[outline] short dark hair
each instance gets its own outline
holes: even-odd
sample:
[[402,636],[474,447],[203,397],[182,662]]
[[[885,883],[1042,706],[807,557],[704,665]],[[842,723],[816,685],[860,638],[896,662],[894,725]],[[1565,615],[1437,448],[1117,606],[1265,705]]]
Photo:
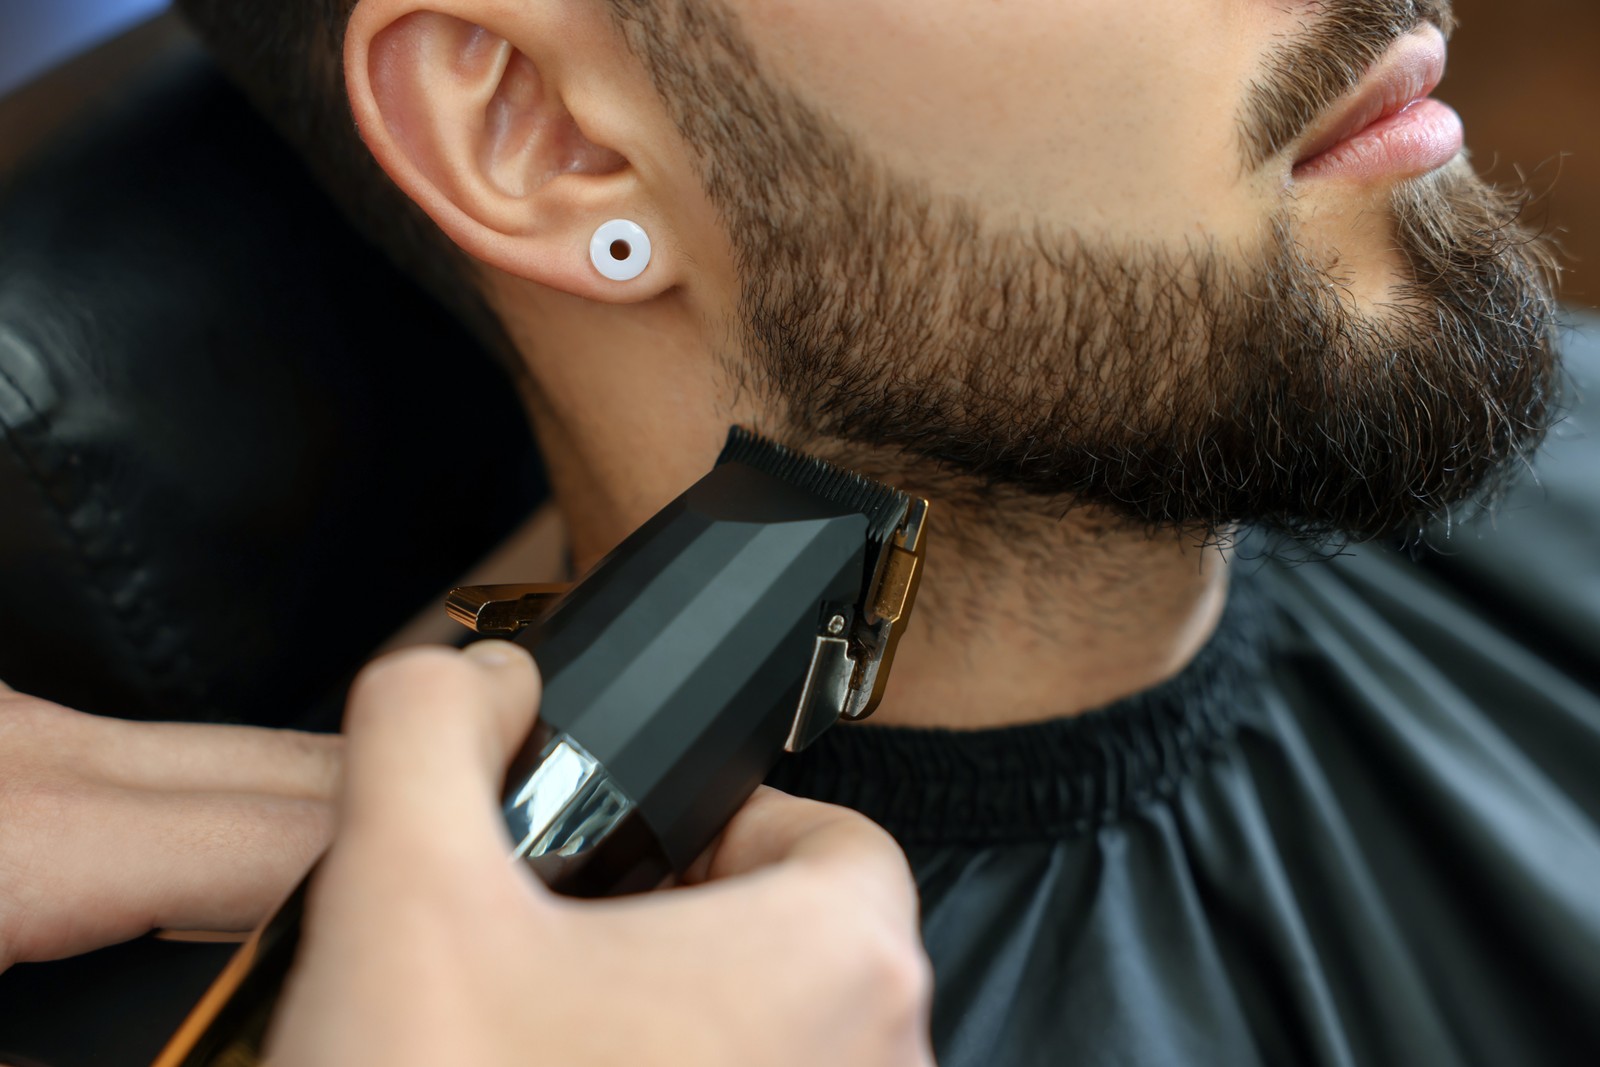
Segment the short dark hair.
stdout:
[[[450,308],[521,374],[526,374],[500,322],[482,293],[478,268],[384,173],[360,138],[348,105],[343,70],[344,38],[357,0],[274,0],[270,3],[241,3],[236,0],[174,0],[177,7],[235,83],[294,146],[359,229]],[[713,0],[595,0],[607,4],[620,34],[648,71],[682,135],[695,150],[709,197],[723,210],[758,187],[775,197],[783,183],[766,174],[761,181],[734,181],[739,164],[752,156],[727,138],[731,127],[750,133],[749,124],[728,124],[721,117],[722,94],[759,95],[764,114],[774,119],[801,113],[770,96],[732,14]]]
[[[384,173],[361,140],[348,105],[342,69],[344,34],[357,0],[275,0],[269,3],[241,3],[236,0],[176,0],[176,6],[229,76],[294,147],[359,230],[452,311],[499,359],[509,360],[513,351],[501,324],[482,294],[475,265]],[[510,361],[511,370],[520,373],[520,362]]]

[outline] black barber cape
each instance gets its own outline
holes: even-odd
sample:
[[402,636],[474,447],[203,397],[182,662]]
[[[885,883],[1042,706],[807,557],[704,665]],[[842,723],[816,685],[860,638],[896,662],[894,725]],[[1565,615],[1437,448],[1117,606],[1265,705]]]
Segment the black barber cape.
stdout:
[[1080,718],[974,733],[871,728],[837,729],[773,777],[781,789],[857,808],[888,828],[907,849],[922,894],[924,937],[937,974],[933,1034],[941,1067],[1357,1065],[1600,1065],[1600,395],[1600,344],[1569,343],[1569,370],[1585,395],[1542,453],[1532,480],[1490,518],[1457,532],[1424,559],[1374,548],[1299,566],[1238,560],[1229,608],[1215,638],[1185,673],[1158,689]]

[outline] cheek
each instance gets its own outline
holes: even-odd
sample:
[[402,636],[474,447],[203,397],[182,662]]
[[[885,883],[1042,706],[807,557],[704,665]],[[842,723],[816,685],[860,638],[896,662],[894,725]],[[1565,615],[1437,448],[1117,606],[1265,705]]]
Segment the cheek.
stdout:
[[903,175],[980,204],[996,217],[1048,220],[1093,237],[1177,242],[1201,232],[1225,238],[1253,238],[1274,191],[1244,178],[1236,117],[1252,70],[1286,15],[1245,0],[1180,0],[1139,5],[1123,0],[801,0],[783,3],[744,0],[741,18],[763,61]]

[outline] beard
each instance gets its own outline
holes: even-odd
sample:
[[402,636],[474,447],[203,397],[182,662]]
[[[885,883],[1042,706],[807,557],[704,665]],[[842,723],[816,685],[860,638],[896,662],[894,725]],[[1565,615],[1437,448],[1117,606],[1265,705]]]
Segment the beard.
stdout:
[[[1269,236],[1249,259],[1202,241],[1180,247],[1095,244],[1047,226],[997,227],[970,203],[936,195],[885,168],[835,126],[762,74],[734,24],[709,4],[613,1],[688,139],[700,148],[707,191],[725,218],[743,288],[726,367],[773,414],[768,433],[864,473],[983,505],[1061,514],[1084,507],[1128,526],[1216,536],[1243,524],[1309,539],[1366,539],[1419,529],[1449,507],[1491,494],[1548,428],[1558,370],[1548,254],[1516,225],[1518,203],[1477,180],[1465,160],[1396,188],[1391,205],[1401,273],[1388,304],[1362,312],[1346,295],[1335,267],[1310,254],[1288,209],[1268,223]],[[1418,3],[1352,0],[1301,47],[1328,53],[1344,34],[1361,57],[1417,25]],[[1324,64],[1325,76],[1307,80],[1305,63],[1282,64],[1298,74],[1251,102],[1287,137],[1289,115],[1308,123],[1366,68],[1364,63]]]
[[1050,233],[984,235],[976,218],[892,188],[864,215],[856,204],[833,223],[813,213],[804,238],[778,252],[768,245],[744,295],[743,351],[757,356],[757,387],[783,411],[782,426],[805,447],[880,476],[919,460],[941,492],[1028,498],[1059,511],[1087,505],[1142,528],[1174,528],[1210,536],[1244,523],[1311,539],[1376,537],[1418,527],[1450,506],[1490,492],[1545,431],[1555,370],[1551,305],[1540,255],[1511,223],[1516,210],[1458,162],[1440,173],[1402,186],[1392,201],[1405,268],[1392,304],[1364,315],[1351,307],[1339,280],[1305,253],[1288,218],[1275,220],[1265,253],[1243,265],[1212,247],[1114,252]]

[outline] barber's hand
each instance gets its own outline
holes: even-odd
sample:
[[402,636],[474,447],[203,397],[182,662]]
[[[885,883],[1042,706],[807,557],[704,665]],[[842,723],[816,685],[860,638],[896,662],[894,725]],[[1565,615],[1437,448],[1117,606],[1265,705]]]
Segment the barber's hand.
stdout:
[[339,739],[241,727],[134,723],[92,717],[16,693],[0,683],[0,971],[15,962],[61,958],[136,937],[156,928],[230,931],[251,929],[284,897],[325,846],[333,824],[332,796],[339,776],[342,747]]
[[917,899],[904,858],[886,834],[855,813],[762,790],[740,814],[696,875],[707,883],[612,901],[575,901],[554,896],[520,863],[512,863],[497,794],[510,754],[530,729],[539,694],[537,674],[525,651],[489,641],[464,654],[441,650],[404,653],[377,664],[357,683],[347,718],[347,771],[337,840],[313,887],[304,942],[268,1050],[276,1067],[472,1064],[478,1067],[640,1067],[657,1064],[742,1067],[894,1067],[932,1064],[926,1033],[931,978],[916,927]]

